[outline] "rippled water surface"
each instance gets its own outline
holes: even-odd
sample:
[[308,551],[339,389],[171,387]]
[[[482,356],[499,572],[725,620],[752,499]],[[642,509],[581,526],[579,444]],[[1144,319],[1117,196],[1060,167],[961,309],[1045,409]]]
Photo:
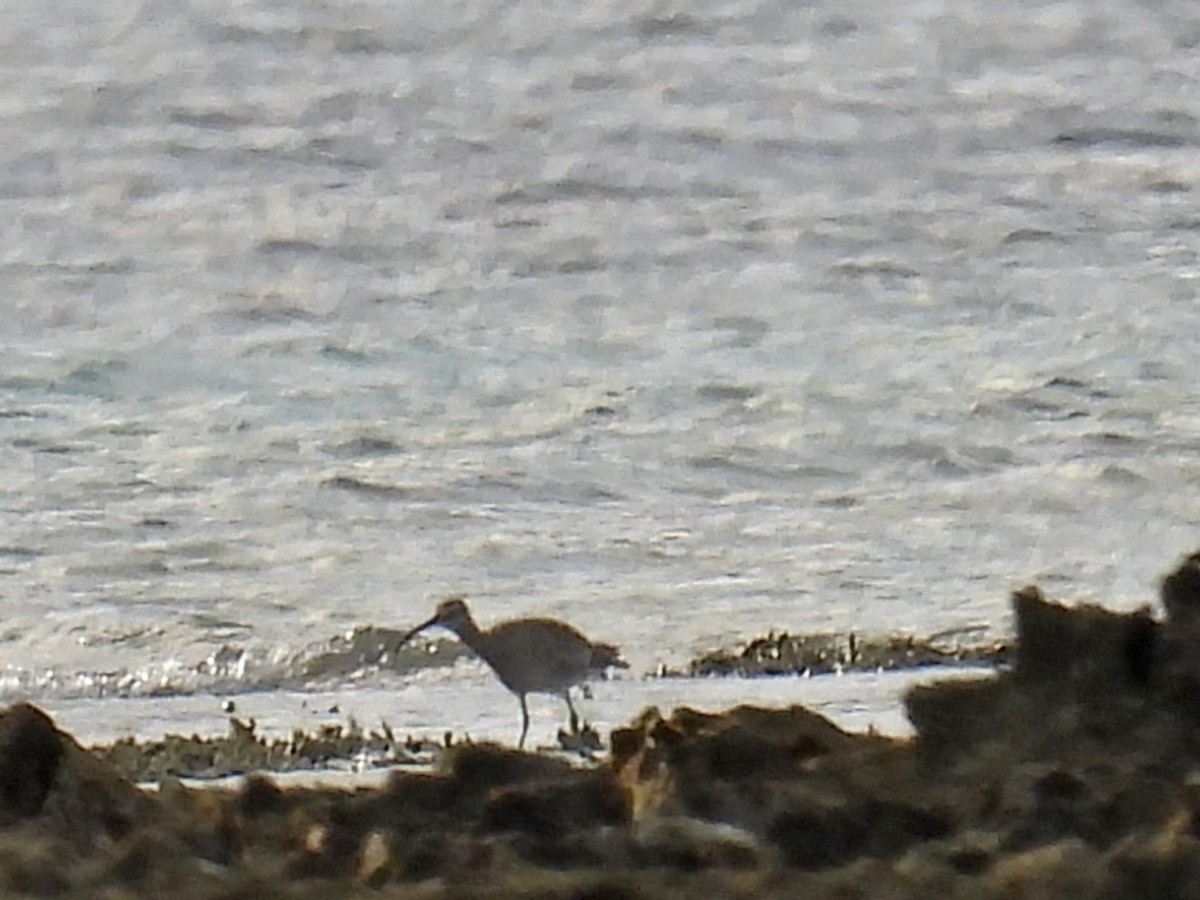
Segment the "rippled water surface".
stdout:
[[[837,2],[623,0],[558,6],[525,2],[70,2],[0,4],[0,692],[69,708],[103,695],[106,721],[159,722],[154,697],[260,692],[394,692],[400,708],[412,675],[368,666],[316,684],[304,664],[358,626],[405,628],[447,594],[465,593],[484,622],[523,614],[556,615],[623,647],[633,678],[767,630],[1008,630],[1007,592],[1033,579],[1053,595],[1131,607],[1153,597],[1158,576],[1200,542],[1200,355],[1196,354],[1200,154],[1200,12],[1184,2]],[[441,673],[463,702],[429,727],[483,728],[496,695],[470,666]],[[628,709],[602,707],[613,721],[652,702],[731,700],[729,686],[684,681],[628,691]],[[735,696],[779,695],[747,680]]]

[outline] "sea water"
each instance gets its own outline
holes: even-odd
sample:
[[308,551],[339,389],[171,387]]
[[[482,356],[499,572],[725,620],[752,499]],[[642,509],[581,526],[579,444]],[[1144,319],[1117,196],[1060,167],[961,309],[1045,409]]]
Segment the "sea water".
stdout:
[[[646,680],[703,652],[774,630],[1008,634],[1010,590],[1035,581],[1051,596],[1131,608],[1154,599],[1159,576],[1200,543],[1200,354],[1196,350],[1200,231],[1200,14],[1185,2],[932,0],[905,4],[819,0],[601,0],[589,4],[161,0],[101,3],[0,3],[0,700],[33,699],[88,736],[222,728],[221,702],[230,697],[284,728],[330,714],[516,737],[517,704],[475,664],[411,673],[374,665],[316,680],[305,663],[363,627],[406,629],[452,593],[465,595],[483,624],[518,615],[555,615],[622,649],[632,669],[580,705],[588,718],[621,723],[645,705],[812,702],[842,721],[903,728],[896,700],[907,679]],[[563,716],[554,698],[534,701],[536,738],[545,738]]]

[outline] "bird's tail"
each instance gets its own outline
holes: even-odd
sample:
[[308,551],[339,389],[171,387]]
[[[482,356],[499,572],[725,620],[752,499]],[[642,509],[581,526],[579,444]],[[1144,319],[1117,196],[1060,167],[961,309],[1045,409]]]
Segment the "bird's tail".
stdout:
[[603,669],[611,667],[618,668],[629,668],[629,664],[621,658],[619,649],[615,645],[605,644],[592,644],[592,667],[596,669]]

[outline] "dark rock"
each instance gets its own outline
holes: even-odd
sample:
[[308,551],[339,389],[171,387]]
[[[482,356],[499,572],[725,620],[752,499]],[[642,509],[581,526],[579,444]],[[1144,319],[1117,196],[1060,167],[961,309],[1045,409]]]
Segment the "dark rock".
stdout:
[[1010,701],[1002,681],[995,678],[982,679],[957,679],[916,685],[907,692],[904,699],[908,717],[920,737],[917,748],[922,755],[935,763],[954,753],[976,747],[997,732],[1001,706]]
[[1122,900],[1129,897],[1151,897],[1166,900],[1190,900],[1200,895],[1200,842],[1194,836],[1168,828],[1157,832],[1134,832],[1123,839],[1108,856],[1107,881],[1101,900]]
[[802,869],[821,869],[839,866],[862,856],[881,857],[893,856],[913,844],[945,837],[951,830],[951,822],[946,816],[917,807],[889,801],[868,800],[861,803],[824,806],[815,804],[783,813],[771,824],[767,836],[780,850],[788,863]]
[[1148,611],[1140,611],[1132,615],[1112,612],[1093,605],[1069,607],[1047,601],[1036,587],[1027,587],[1012,595],[1017,627],[1017,675],[1028,683],[1042,685],[1057,691],[1072,688],[1086,695],[1103,696],[1123,689],[1142,687],[1150,680],[1159,625],[1151,619]]
[[571,895],[569,900],[643,900],[652,895],[629,880],[620,880],[610,877],[600,882],[582,887],[578,892]]
[[652,817],[640,823],[634,831],[633,856],[645,867],[666,867],[683,871],[698,871],[708,869],[752,869],[775,864],[776,856],[765,843],[751,833],[723,823],[712,822],[692,817]]
[[28,825],[13,829],[6,829],[0,839],[0,896],[13,896],[47,898],[67,894],[71,888],[70,868],[63,861],[78,857],[78,848],[62,837],[45,830],[27,832]]
[[493,744],[457,745],[447,752],[440,764],[461,796],[478,797],[493,789],[526,782],[552,780],[567,777],[578,771],[562,760],[537,754],[527,753]]
[[1191,629],[1200,619],[1200,551],[1186,557],[1175,570],[1163,578],[1160,592],[1163,605],[1169,619],[1174,625]]
[[244,782],[239,796],[238,809],[241,815],[251,818],[264,815],[278,814],[286,810],[289,804],[284,791],[272,780],[262,775],[250,775]]
[[1147,687],[1161,663],[1161,645],[1160,626],[1153,620],[1150,607],[1143,607],[1136,612],[1127,626],[1123,648],[1125,667],[1132,685],[1139,687]]
[[578,829],[627,824],[630,816],[627,800],[611,773],[604,769],[582,775],[576,774],[569,778],[505,788],[496,791],[484,802],[480,824],[484,832],[503,831],[518,831],[544,838],[554,838]]
[[54,783],[64,751],[62,737],[49,718],[41,710],[24,703],[18,703],[0,715],[0,821],[11,821],[39,814]]
[[35,818],[45,826],[68,837],[79,849],[94,847],[98,842],[119,839],[155,813],[155,804],[116,771],[83,749],[68,735],[58,730],[46,714],[29,704],[19,703],[0,714],[0,827]]
[[[892,769],[891,783],[882,786],[868,772],[872,766],[912,756],[903,743],[867,735],[851,735],[808,709],[769,710],[745,706],[718,716],[680,709],[667,721],[650,711],[626,734],[614,735],[613,764],[632,797],[635,821],[653,820],[657,816],[698,819],[728,824],[777,848],[784,862],[802,869],[835,868],[861,856],[893,856],[915,843],[942,837],[952,829],[952,817],[930,805],[927,790],[915,789],[903,768]],[[686,861],[705,857],[676,852],[675,859]]]
[[360,799],[359,804],[364,807],[361,815],[378,826],[405,833],[413,833],[441,823],[448,817],[461,817],[456,796],[457,788],[449,779],[419,773],[396,771],[390,778],[384,790]]

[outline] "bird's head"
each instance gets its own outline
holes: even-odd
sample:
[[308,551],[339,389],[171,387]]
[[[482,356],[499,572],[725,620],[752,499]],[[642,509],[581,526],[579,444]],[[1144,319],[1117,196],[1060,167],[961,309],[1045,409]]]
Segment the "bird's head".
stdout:
[[412,629],[406,634],[401,643],[405,643],[418,633],[430,627],[441,626],[458,633],[462,627],[472,623],[471,614],[463,598],[456,596],[444,600],[437,606],[433,615],[429,619]]
[[429,625],[440,625],[453,629],[454,624],[471,620],[471,614],[463,597],[455,596],[442,601],[436,608],[434,615],[429,621]]

